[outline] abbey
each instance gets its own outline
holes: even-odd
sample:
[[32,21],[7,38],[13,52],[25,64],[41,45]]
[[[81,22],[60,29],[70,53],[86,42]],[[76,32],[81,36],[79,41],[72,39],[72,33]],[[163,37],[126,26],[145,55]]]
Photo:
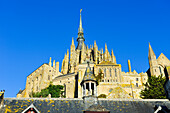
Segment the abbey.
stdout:
[[[147,82],[147,73],[138,73],[134,70],[133,72],[131,69],[130,59],[128,62],[129,72],[123,72],[121,69],[121,64],[117,64],[116,58],[113,52],[113,49],[110,53],[105,43],[105,50],[101,49],[100,51],[95,40],[94,42],[94,46],[89,46],[85,44],[85,39],[82,24],[81,12],[80,15],[80,21],[78,31],[78,36],[77,40],[78,44],[77,47],[74,42],[74,38],[72,38],[72,42],[70,48],[70,52],[68,49],[62,62],[61,71],[59,73],[59,62],[55,62],[55,59],[52,63],[51,57],[48,64],[45,63],[42,65],[29,75],[27,76],[26,85],[24,90],[20,90],[17,96],[18,98],[23,97],[31,97],[31,92],[39,92],[43,89],[49,86],[50,82],[54,85],[64,85],[66,98],[81,98],[85,95],[94,95],[98,96],[104,94],[109,98],[140,98],[139,92],[144,88],[143,83]],[[150,60],[151,69],[151,73],[156,74],[153,70],[159,68],[157,61],[155,58],[154,53],[152,53],[152,49],[150,49],[150,53],[152,54]],[[102,78],[99,82],[95,82],[96,80],[96,76],[102,73]]]

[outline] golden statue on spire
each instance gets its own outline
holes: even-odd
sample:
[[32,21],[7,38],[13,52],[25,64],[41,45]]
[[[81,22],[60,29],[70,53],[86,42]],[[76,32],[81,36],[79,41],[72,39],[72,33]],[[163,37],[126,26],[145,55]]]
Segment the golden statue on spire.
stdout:
[[80,14],[82,11],[82,9],[80,9]]

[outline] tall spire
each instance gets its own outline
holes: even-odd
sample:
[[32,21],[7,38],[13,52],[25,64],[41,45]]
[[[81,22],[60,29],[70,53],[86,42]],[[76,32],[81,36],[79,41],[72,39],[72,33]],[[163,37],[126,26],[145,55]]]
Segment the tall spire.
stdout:
[[74,45],[74,38],[72,36],[72,45]]
[[53,65],[52,64],[51,61],[51,57],[50,56],[49,62],[49,66]]
[[82,8],[80,11],[80,20],[78,32],[82,32],[83,34],[82,22],[81,14]]
[[156,56],[149,42],[149,56],[148,54],[149,59],[154,59],[152,58],[156,59]]
[[84,42],[85,41],[84,36],[82,25],[82,20],[81,16],[82,8],[80,11],[80,22],[78,30],[78,35],[77,42],[78,40],[78,45],[76,49],[82,50],[80,49],[82,49],[82,45]]
[[112,48],[111,55],[111,60],[114,64],[115,62],[115,58],[114,60],[115,57],[113,51],[113,50]]

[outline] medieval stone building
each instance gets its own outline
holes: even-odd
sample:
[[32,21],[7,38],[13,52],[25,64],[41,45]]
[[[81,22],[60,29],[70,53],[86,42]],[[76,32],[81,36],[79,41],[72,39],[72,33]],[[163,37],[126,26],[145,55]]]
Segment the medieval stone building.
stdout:
[[165,71],[166,67],[170,66],[170,61],[162,52],[160,55],[156,60],[156,56],[150,44],[149,45],[149,56],[148,54],[149,64],[150,68],[147,72],[149,76],[157,76],[161,75],[165,76]]
[[[48,64],[44,64],[42,65],[29,75],[27,77],[26,85],[24,90],[19,91],[16,97],[30,97],[32,92],[39,92],[43,89],[49,86],[50,83],[57,85],[65,85],[65,90],[66,98],[82,98],[84,94],[83,95],[83,91],[88,92],[91,87],[92,91],[97,91],[95,94],[98,96],[101,94],[107,95],[107,98],[139,98],[139,92],[143,89],[143,85],[147,80],[147,73],[137,73],[135,70],[131,72],[131,65],[129,59],[128,62],[129,72],[123,72],[121,69],[121,64],[117,64],[116,58],[113,52],[113,49],[110,53],[105,43],[105,51],[102,49],[99,50],[96,41],[94,41],[94,46],[89,46],[85,43],[85,39],[82,24],[81,12],[80,14],[80,22],[78,30],[78,36],[77,41],[78,43],[77,47],[74,42],[74,38],[72,38],[72,42],[70,48],[70,55],[68,50],[64,57],[61,68],[61,72],[59,72],[59,62],[55,62],[55,59],[52,64],[51,57]],[[81,84],[86,73],[89,61],[89,66],[91,71],[93,71],[93,76],[96,77],[99,73],[103,73],[103,77],[99,82],[97,88],[95,83],[91,82],[86,84]],[[156,61],[154,55],[151,55],[152,59],[150,65],[151,63]],[[158,65],[154,63],[153,64]],[[154,69],[154,66],[152,65]]]

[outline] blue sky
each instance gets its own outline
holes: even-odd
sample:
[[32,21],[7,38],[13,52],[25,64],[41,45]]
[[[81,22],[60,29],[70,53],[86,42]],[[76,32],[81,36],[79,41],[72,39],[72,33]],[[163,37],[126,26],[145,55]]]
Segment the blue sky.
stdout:
[[37,68],[44,63],[48,63],[49,57],[52,57],[52,60],[60,61],[60,65],[66,51],[70,48],[72,36],[76,40],[78,31],[79,17],[79,11],[82,7],[82,17],[85,39],[85,43],[89,45],[94,43],[95,39],[99,48],[104,48],[106,42],[109,50],[113,49],[115,55],[117,60],[117,63],[122,65],[122,70],[126,72],[128,71],[127,60],[131,60],[132,69],[138,72],[145,72],[149,68],[148,59],[148,43],[150,42],[153,49],[157,57],[163,52],[170,59],[170,48],[169,44],[170,34],[170,0],[95,0],[55,0],[7,0],[1,0],[0,3],[0,89],[6,89],[5,97],[15,97],[20,88],[25,89],[26,77]]

